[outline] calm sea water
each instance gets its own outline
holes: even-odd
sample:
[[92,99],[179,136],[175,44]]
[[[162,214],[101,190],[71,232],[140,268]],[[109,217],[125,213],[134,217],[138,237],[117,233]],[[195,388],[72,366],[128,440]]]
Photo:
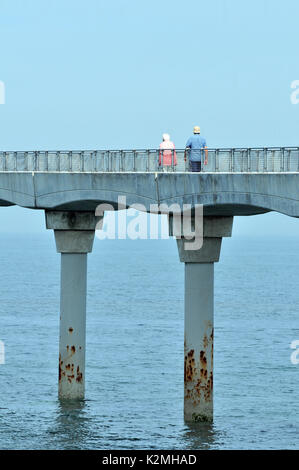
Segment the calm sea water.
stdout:
[[299,448],[299,409],[298,405],[299,367],[290,362],[290,342],[299,337],[299,239],[232,238],[224,240],[220,262],[215,267],[215,382],[214,389],[215,419],[213,425],[204,424],[186,425],[183,420],[183,265],[179,263],[175,240],[145,241],[100,241],[96,239],[93,253],[89,256],[88,285],[86,400],[80,404],[61,404],[57,398],[58,335],[59,323],[59,256],[55,251],[53,233],[40,235],[1,235],[0,261],[1,265],[0,336],[6,347],[6,363],[0,366],[1,393],[0,404],[0,449],[264,449]]

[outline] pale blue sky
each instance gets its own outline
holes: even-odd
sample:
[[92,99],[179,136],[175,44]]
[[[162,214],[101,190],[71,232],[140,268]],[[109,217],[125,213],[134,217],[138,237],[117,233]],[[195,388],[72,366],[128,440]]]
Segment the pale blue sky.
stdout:
[[[0,149],[133,148],[154,148],[159,144],[162,132],[169,132],[177,147],[183,147],[195,124],[200,125],[209,146],[268,146],[299,145],[299,105],[291,105],[291,82],[299,78],[298,45],[298,27],[299,5],[292,0],[281,2],[277,0],[213,0],[209,2],[201,0],[150,0],[109,1],[93,0],[0,0],[0,78],[6,85],[6,105],[0,105]],[[252,218],[236,218],[234,234],[299,234],[299,221],[275,214],[269,214]],[[44,227],[43,213],[15,208],[1,208],[0,231],[43,231]]]

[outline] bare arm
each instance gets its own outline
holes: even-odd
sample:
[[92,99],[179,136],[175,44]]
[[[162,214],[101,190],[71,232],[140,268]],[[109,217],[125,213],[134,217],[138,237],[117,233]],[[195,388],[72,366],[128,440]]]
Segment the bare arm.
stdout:
[[208,161],[208,151],[207,146],[204,147],[205,151],[205,159],[204,164],[207,165]]

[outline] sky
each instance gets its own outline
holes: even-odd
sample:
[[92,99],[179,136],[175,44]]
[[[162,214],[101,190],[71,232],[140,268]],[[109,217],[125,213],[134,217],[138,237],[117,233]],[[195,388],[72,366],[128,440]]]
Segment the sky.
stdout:
[[[209,147],[268,146],[299,146],[299,105],[291,102],[292,82],[299,80],[298,35],[299,4],[292,0],[210,0],[162,0],[116,0],[112,2],[105,0],[0,0],[0,80],[5,86],[5,104],[0,104],[0,150],[154,148],[159,145],[162,133],[169,132],[177,148],[183,148],[195,125],[199,125]],[[272,213],[253,217],[236,217],[234,224],[234,235],[297,235],[299,231],[299,220]],[[43,232],[45,228],[43,212],[12,207],[1,209],[0,231]]]

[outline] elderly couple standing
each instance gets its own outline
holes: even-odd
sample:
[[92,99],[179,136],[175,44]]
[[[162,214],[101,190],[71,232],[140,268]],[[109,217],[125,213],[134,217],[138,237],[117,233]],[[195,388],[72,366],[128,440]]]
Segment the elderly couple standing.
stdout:
[[[188,154],[190,166],[190,170],[193,172],[201,172],[202,153],[204,148],[205,153],[205,157],[204,164],[206,165],[208,162],[208,152],[207,148],[206,141],[200,134],[200,126],[195,126],[193,130],[193,135],[187,140],[184,160],[186,161]],[[169,167],[177,165],[177,160],[174,143],[170,139],[169,134],[163,134],[163,140],[160,145],[159,160],[159,165],[167,169]]]

